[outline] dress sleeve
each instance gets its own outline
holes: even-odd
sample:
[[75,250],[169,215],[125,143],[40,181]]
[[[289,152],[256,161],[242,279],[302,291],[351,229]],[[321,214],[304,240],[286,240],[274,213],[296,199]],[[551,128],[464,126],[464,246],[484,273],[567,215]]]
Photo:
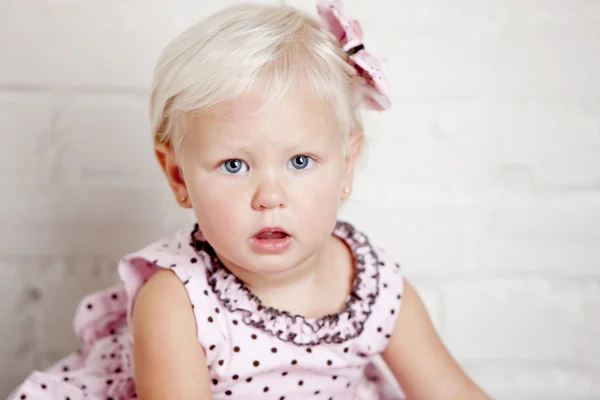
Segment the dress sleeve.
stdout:
[[187,242],[184,236],[158,242],[139,252],[130,255],[122,259],[119,265],[119,274],[123,283],[127,299],[126,311],[127,321],[131,323],[132,313],[136,298],[141,288],[153,274],[162,269],[171,270],[184,285],[192,309],[194,313],[196,323],[198,340],[204,348],[220,343],[223,339],[222,327],[218,320],[210,317],[210,310],[214,310],[217,301],[208,284],[204,261]]
[[365,323],[363,335],[364,333],[368,339],[369,345],[364,351],[368,356],[375,356],[381,354],[386,348],[390,340],[392,332],[394,331],[401,306],[404,287],[404,280],[400,264],[382,250],[377,250],[378,258],[378,280],[377,285],[378,291],[375,303],[372,308],[372,313]]

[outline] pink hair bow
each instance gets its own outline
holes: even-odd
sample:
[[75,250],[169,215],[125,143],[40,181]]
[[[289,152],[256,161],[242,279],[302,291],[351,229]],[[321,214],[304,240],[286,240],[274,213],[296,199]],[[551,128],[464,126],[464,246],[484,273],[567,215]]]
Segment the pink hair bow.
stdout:
[[359,22],[351,17],[346,11],[341,0],[324,1],[320,0],[317,5],[317,11],[327,29],[333,33],[339,41],[342,48],[349,56],[351,65],[357,70],[362,82],[362,89],[366,108],[371,110],[382,111],[390,107],[391,103],[389,97],[390,89],[385,72],[385,60],[377,57],[366,50],[363,44],[363,33]]

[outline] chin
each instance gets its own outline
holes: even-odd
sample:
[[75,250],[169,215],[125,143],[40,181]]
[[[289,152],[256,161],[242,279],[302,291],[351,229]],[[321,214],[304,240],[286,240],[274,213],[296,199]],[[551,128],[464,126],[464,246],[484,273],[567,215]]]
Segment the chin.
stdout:
[[268,275],[283,273],[294,268],[298,263],[288,257],[282,256],[281,254],[275,255],[268,255],[261,254],[253,256],[251,261],[246,265],[251,265],[251,268],[246,268],[257,274],[270,274]]

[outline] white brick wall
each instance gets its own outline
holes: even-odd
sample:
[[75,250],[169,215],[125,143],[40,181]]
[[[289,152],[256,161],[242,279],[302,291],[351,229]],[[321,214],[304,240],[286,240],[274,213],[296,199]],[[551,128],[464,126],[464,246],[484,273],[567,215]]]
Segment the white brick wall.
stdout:
[[[368,118],[369,142],[357,181],[357,191],[342,213],[396,255],[423,297],[448,348],[477,382],[498,399],[600,400],[600,74],[600,0],[415,0],[345,1],[363,23],[369,49],[388,57],[395,108],[389,113]],[[100,2],[76,0],[0,0],[0,321],[0,399],[34,368],[42,368],[78,344],[71,331],[71,316],[80,297],[115,281],[115,262],[120,256],[173,229],[185,216],[176,209],[151,154],[146,111],[147,95],[154,61],[168,40],[198,17],[237,0],[107,0]],[[282,0],[313,11],[313,0]]]

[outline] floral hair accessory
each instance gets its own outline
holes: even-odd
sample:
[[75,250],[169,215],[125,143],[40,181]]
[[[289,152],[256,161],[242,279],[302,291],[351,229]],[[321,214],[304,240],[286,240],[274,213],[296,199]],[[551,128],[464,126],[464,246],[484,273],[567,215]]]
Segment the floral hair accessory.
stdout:
[[317,11],[326,28],[333,33],[340,43],[341,47],[349,55],[349,63],[356,69],[361,80],[361,87],[364,99],[364,105],[367,109],[381,111],[388,109],[391,105],[389,97],[390,89],[385,72],[385,60],[368,52],[363,43],[363,32],[359,22],[351,17],[345,9],[341,0],[333,0],[329,1],[319,1],[317,5]]

